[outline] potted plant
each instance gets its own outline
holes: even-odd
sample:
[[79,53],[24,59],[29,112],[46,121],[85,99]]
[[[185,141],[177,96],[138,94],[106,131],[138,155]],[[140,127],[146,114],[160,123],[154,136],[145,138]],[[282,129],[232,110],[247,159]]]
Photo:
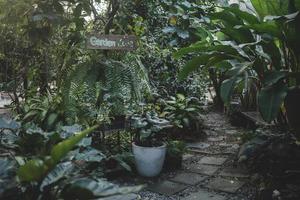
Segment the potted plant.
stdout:
[[166,157],[164,165],[164,168],[170,170],[180,169],[182,165],[182,160],[183,154],[186,150],[186,144],[182,141],[174,140],[172,141],[168,141],[167,144],[167,150]]
[[132,117],[132,126],[134,129],[134,141],[132,144],[132,148],[135,160],[136,167],[139,174],[146,177],[152,177],[157,176],[161,172],[165,158],[167,146],[163,141],[164,136],[163,132],[166,128],[170,128],[171,126],[169,121],[165,119],[158,117],[157,113],[153,112],[148,112],[141,116],[136,116]]

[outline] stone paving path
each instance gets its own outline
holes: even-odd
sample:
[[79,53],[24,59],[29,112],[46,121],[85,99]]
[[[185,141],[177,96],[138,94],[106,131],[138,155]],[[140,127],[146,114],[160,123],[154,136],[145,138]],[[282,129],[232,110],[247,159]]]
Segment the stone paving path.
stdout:
[[183,169],[178,171],[172,176],[153,184],[148,187],[146,192],[140,192],[141,199],[146,200],[155,200],[157,199],[170,200],[178,199],[187,200],[249,200],[253,199],[250,192],[245,188],[249,181],[249,175],[246,169],[239,167],[235,162],[240,143],[239,134],[244,131],[244,130],[231,126],[226,119],[226,116],[220,113],[211,112],[206,116],[205,121],[206,132],[207,138],[188,145],[189,152],[184,157]]

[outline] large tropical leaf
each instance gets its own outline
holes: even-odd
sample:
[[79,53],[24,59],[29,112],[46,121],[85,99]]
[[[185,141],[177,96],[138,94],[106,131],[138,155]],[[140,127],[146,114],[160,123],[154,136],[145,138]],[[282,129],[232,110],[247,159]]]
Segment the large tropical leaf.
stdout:
[[259,94],[258,97],[258,103],[260,112],[262,116],[265,121],[270,122],[276,118],[279,112],[281,106],[287,94],[288,89],[286,85],[283,83],[279,83],[277,84],[271,86],[273,87],[267,87],[262,89]]
[[235,76],[222,82],[220,90],[220,94],[222,99],[225,104],[228,104],[230,101],[232,94],[237,83],[238,82],[241,80]]
[[268,73],[267,73],[264,79],[264,82],[263,83],[265,87],[271,86],[275,84],[279,81],[286,77],[287,76],[287,72],[285,71],[272,71]]
[[47,156],[44,161],[40,159],[34,159],[30,160],[23,165],[18,169],[17,174],[21,181],[39,181],[46,175],[48,171],[53,169],[57,164],[59,162],[75,147],[75,145],[79,143],[86,136],[97,128],[98,128],[98,125],[96,125],[83,131],[61,142],[54,146],[51,152],[50,156]]
[[259,16],[263,19],[265,16],[270,15],[284,15],[288,13],[288,0],[251,0],[252,4],[254,7]]
[[27,162],[18,169],[17,174],[21,181],[37,181],[41,179],[46,173],[48,169],[47,165],[45,165],[44,161],[39,159],[34,159]]
[[217,52],[224,53],[232,55],[238,55],[239,53],[237,49],[232,46],[228,45],[222,45],[208,46],[203,44],[201,45],[192,45],[189,47],[183,48],[178,51],[172,55],[176,58],[179,58],[188,53],[193,53],[210,52]]
[[277,23],[273,21],[269,21],[267,22],[263,22],[258,24],[254,24],[243,26],[250,29],[251,29],[260,34],[268,34],[274,37],[280,38],[282,36],[281,32],[282,33],[281,27],[276,24]]
[[205,55],[198,56],[193,58],[187,63],[186,64],[180,72],[178,76],[180,80],[182,80],[186,78],[190,73],[194,71],[199,67],[204,64],[206,64],[206,63],[211,56],[212,55],[203,54]]
[[234,7],[225,7],[223,8],[225,11],[229,11],[233,13],[238,17],[242,19],[248,23],[249,24],[254,24],[259,23],[259,19],[254,15],[249,13],[250,12],[243,11],[238,8]]
[[116,185],[100,179],[80,178],[73,181],[68,185],[66,186],[62,192],[62,195],[64,199],[77,199],[81,200],[94,199],[98,197],[103,197],[115,195],[120,194],[125,194],[135,192],[137,192],[143,188],[143,186],[127,187],[120,187]]
[[200,56],[195,57],[185,65],[181,71],[180,71],[178,76],[180,80],[182,80],[187,77],[190,73],[198,69],[201,65],[205,65],[206,68],[217,64],[225,60],[229,60],[237,57],[236,55],[224,54],[226,53],[218,52],[212,52],[208,54],[204,54]]
[[79,142],[90,133],[99,127],[96,125],[81,132],[75,135],[68,139],[61,142],[54,146],[51,152],[51,157],[54,163],[58,163],[69,151],[73,149],[78,142]]
[[51,170],[43,180],[40,186],[40,190],[43,191],[45,187],[46,187],[58,181],[68,174],[72,170],[74,165],[70,162],[69,161],[67,162],[61,163],[56,166],[53,170]]
[[16,168],[16,162],[11,160],[1,158],[0,161],[0,199],[6,199],[2,197],[2,194],[5,193],[6,190],[16,186],[15,176]]
[[221,29],[221,33],[222,32],[226,35],[232,40],[238,43],[239,44],[250,43],[255,42],[253,35],[249,29],[243,25],[238,25],[234,27],[229,27],[225,26],[225,27]]
[[244,23],[232,13],[227,11],[228,10],[224,10],[220,12],[211,13],[210,15],[211,19],[216,20],[221,20],[227,25],[232,27],[237,25],[241,25]]

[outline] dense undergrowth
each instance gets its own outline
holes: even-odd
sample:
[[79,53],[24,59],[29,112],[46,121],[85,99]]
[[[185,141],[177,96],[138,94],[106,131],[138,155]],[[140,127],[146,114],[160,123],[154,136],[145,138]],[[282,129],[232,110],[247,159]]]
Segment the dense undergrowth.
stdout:
[[[95,0],[44,1],[40,0],[0,0],[0,73],[1,91],[10,96],[12,117],[0,119],[1,140],[0,179],[0,199],[92,199],[138,191],[142,186],[121,188],[106,181],[117,172],[136,173],[131,147],[132,142],[145,146],[159,146],[163,141],[168,144],[167,158],[180,157],[185,150],[184,141],[192,141],[203,136],[203,106],[207,106],[208,98],[212,98],[214,108],[232,110],[232,102],[238,102],[239,108],[233,114],[243,111],[259,111],[265,121],[277,125],[284,133],[263,131],[247,136],[249,150],[241,156],[241,160],[261,174],[265,188],[277,189],[278,178],[299,175],[298,162],[281,165],[299,152],[299,105],[300,61],[299,41],[300,0],[241,1],[237,4],[230,4],[226,1],[184,0],[143,1]],[[136,35],[138,48],[131,52],[86,49],[85,41],[88,33]],[[280,185],[289,184],[291,180],[287,178]]]

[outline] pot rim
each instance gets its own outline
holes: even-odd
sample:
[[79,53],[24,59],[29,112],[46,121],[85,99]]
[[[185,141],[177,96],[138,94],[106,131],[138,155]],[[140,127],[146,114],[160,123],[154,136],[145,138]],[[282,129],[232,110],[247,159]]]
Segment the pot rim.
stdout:
[[145,148],[150,149],[148,148],[154,149],[152,148],[158,149],[162,149],[167,147],[167,144],[163,142],[163,145],[159,146],[155,147],[157,146],[150,147],[146,147],[137,145],[135,142],[132,142],[132,146],[140,148],[144,148],[147,149]]

